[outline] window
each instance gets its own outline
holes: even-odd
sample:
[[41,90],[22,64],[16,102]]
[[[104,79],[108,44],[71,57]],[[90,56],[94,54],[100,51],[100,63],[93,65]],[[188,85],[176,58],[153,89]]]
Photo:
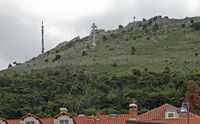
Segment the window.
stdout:
[[168,119],[169,118],[170,119],[179,117],[178,116],[178,114],[176,109],[172,108],[168,108],[167,110],[166,108],[165,114],[165,118]]
[[60,120],[60,124],[68,124],[68,120]]
[[170,113],[169,111],[168,116],[168,118],[174,118],[176,116],[173,114],[176,114],[172,112]]
[[27,121],[26,124],[35,124],[35,122],[33,121]]

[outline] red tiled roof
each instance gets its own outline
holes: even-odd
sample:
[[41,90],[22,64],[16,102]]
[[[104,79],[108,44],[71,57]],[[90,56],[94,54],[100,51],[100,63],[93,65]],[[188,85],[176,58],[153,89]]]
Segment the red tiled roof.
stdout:
[[125,124],[126,121],[130,119],[130,115],[128,114],[122,114],[120,115],[100,115],[99,117],[95,116],[91,116],[89,117],[85,116],[81,117],[74,117],[74,119],[76,123],[77,124]]
[[[54,124],[54,118],[41,118],[40,120],[42,124]],[[20,124],[20,119],[10,119],[12,120],[7,120],[8,124]]]
[[41,120],[42,124],[54,124],[54,118],[42,118]]
[[[152,120],[165,119],[165,110],[169,108],[173,108],[174,109],[178,111],[176,112],[179,112],[179,108],[176,107],[166,103],[166,104],[163,105],[159,107],[149,111],[145,113],[138,116],[138,120]],[[200,119],[200,116],[196,115],[197,114],[190,113],[190,118],[193,119],[193,118],[196,119]],[[184,118],[186,118],[186,116],[187,115],[183,114],[179,117]]]
[[[182,119],[178,118],[180,119],[169,119],[155,120],[144,120],[139,122],[147,122],[156,123],[171,124],[187,124],[187,119]],[[190,120],[190,124],[200,124],[200,119],[190,119],[189,122]]]
[[11,120],[7,120],[8,124],[20,124],[20,119],[13,119]]
[[[165,113],[166,109],[171,108],[175,109],[178,113],[180,109],[169,104],[165,104],[161,106],[157,108],[156,108],[138,116],[137,118],[139,122],[150,122],[157,123],[176,124],[186,124],[186,118],[184,113],[184,116],[179,116],[182,118],[166,119],[165,118]],[[131,115],[129,114],[110,115],[100,115],[100,114],[96,116],[79,116],[73,117],[75,124],[125,124],[126,122],[127,121],[131,119]],[[197,115],[190,113],[190,124],[200,124],[200,117]],[[43,124],[54,124],[54,119],[56,118],[39,118],[33,115],[31,115],[33,117],[38,118],[41,122]],[[7,120],[8,124],[20,124],[20,119],[16,119],[18,120]],[[64,113],[64,115],[66,115],[72,117],[70,114],[66,113]],[[56,117],[63,115],[62,113],[55,116]],[[27,115],[23,117],[21,118],[27,117]],[[29,115],[30,117],[30,113]]]

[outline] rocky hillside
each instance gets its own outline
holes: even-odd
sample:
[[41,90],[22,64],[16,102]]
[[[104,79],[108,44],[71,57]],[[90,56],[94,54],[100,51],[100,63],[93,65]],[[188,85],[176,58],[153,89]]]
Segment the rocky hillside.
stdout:
[[25,63],[21,65],[16,66],[10,70],[21,70],[26,71],[34,69],[54,68],[60,66],[67,66],[73,70],[79,67],[83,67],[92,72],[99,73],[108,73],[112,75],[118,75],[130,73],[132,68],[143,69],[147,69],[156,72],[163,70],[166,66],[175,71],[184,72],[199,72],[199,55],[198,57],[200,46],[199,35],[199,31],[197,31],[191,27],[193,23],[198,22],[200,18],[196,17],[197,18],[174,19],[170,19],[167,17],[163,17],[157,16],[148,20],[144,19],[142,21],[130,22],[126,27],[120,26],[117,30],[109,31],[99,30],[97,37],[97,48],[90,48],[92,40],[91,35],[81,39],[77,37],[72,40],[68,42],[64,42],[60,44],[55,48],[43,54],[33,58]]
[[34,113],[40,116],[47,116],[54,115],[60,106],[65,106],[75,114],[91,114],[98,110],[104,113],[126,113],[128,105],[133,98],[137,100],[141,113],[150,109],[158,106],[166,102],[179,106],[184,98],[185,90],[185,84],[189,79],[199,81],[200,65],[200,59],[199,55],[200,45],[200,17],[196,17],[181,19],[170,19],[167,17],[156,16],[151,19],[133,22],[130,23],[126,26],[119,25],[118,29],[110,31],[98,30],[96,41],[98,47],[94,48],[91,45],[92,41],[92,37],[88,36],[84,38],[77,37],[68,42],[63,42],[53,49],[42,54],[22,64],[14,63],[17,65],[0,72],[0,115],[11,118],[21,117],[25,113],[29,112]]

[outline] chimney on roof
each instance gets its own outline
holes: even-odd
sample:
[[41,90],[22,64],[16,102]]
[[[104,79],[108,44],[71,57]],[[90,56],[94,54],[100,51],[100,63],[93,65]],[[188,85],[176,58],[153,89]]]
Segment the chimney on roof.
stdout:
[[136,118],[138,113],[138,108],[137,104],[133,103],[129,105],[129,113],[131,116],[131,118]]
[[63,113],[67,113],[68,112],[67,108],[60,108],[60,112]]
[[100,118],[101,114],[100,112],[96,112],[96,117],[99,118]]

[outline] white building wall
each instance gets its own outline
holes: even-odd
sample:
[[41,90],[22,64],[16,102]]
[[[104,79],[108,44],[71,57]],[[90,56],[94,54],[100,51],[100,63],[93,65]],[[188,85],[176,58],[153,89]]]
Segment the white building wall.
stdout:
[[20,124],[26,124],[26,122],[32,121],[30,122],[34,121],[35,123],[36,124],[40,124],[39,120],[35,119],[37,118],[31,117],[27,117],[22,121],[21,119]]
[[73,119],[66,115],[61,115],[63,116],[60,116],[56,119],[54,119],[54,124],[61,124],[59,123],[60,121],[61,120],[68,120],[69,124],[74,124],[74,123]]
[[0,119],[0,124],[6,124],[5,121],[1,120]]

